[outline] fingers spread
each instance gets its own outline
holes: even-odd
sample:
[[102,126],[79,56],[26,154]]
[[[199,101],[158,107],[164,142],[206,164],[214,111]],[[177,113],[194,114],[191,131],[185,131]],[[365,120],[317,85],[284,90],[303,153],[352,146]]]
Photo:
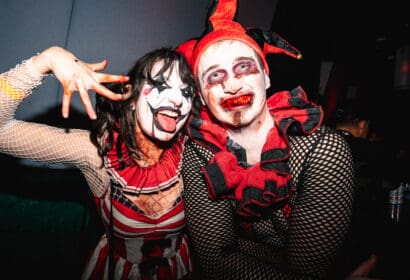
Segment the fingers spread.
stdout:
[[82,103],[88,115],[92,119],[96,119],[96,114],[89,94],[89,90],[95,91],[96,93],[114,101],[123,100],[124,96],[121,94],[116,94],[103,85],[103,83],[123,83],[129,81],[129,77],[122,75],[116,75],[104,73],[99,73],[97,72],[105,69],[107,65],[107,59],[96,63],[86,63],[74,57],[74,60],[70,57],[67,62],[67,65],[54,69],[55,74],[61,83],[64,89],[62,108],[62,114],[65,119],[69,117],[70,106],[74,92],[78,92]]
[[94,120],[95,118],[96,120],[96,114],[94,110],[93,105],[91,101],[90,97],[88,93],[88,90],[81,79],[77,82],[77,86],[80,96],[80,98],[87,113],[90,119]]
[[98,81],[102,82],[103,83],[123,83],[129,81],[129,77],[128,76],[120,75],[106,74],[100,73],[96,73]]
[[70,105],[72,97],[72,91],[68,90],[68,88],[66,85],[64,88],[64,91],[62,103],[62,114],[63,118],[67,118],[69,117],[69,113]]
[[108,63],[107,60],[103,60],[103,61],[96,63],[91,63],[87,65],[94,71],[100,71],[105,69]]
[[115,101],[123,100],[123,95],[121,94],[117,94],[108,89],[102,85],[101,84],[95,83],[94,85],[93,83],[92,89],[98,94]]

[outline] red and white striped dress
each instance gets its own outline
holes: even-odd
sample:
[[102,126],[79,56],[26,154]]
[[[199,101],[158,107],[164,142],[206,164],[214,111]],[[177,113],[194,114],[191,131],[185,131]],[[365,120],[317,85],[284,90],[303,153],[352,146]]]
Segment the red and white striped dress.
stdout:
[[107,232],[102,237],[89,258],[82,279],[108,279],[109,269],[109,240],[108,236],[111,230],[114,236],[111,241],[113,245],[114,269],[115,279],[178,279],[192,271],[191,255],[184,232],[185,221],[184,210],[184,203],[180,193],[170,209],[164,213],[150,216],[143,213],[134,203],[124,196],[124,192],[131,194],[147,194],[167,189],[176,184],[181,180],[179,172],[182,161],[182,152],[185,139],[181,138],[174,146],[165,152],[161,161],[157,164],[147,167],[141,167],[136,164],[121,170],[117,169],[119,165],[118,157],[113,149],[105,159],[105,165],[111,176],[111,185],[104,196],[95,198],[96,204]]

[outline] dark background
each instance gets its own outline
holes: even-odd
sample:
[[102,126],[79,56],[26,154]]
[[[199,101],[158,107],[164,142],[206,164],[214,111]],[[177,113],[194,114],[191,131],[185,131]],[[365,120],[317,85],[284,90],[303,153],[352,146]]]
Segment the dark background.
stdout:
[[[410,98],[409,72],[407,72],[407,89],[395,89],[394,82],[396,51],[401,46],[410,44],[409,11],[404,7],[405,1],[383,1],[379,3],[372,2],[365,6],[359,5],[358,1],[315,1],[315,5],[308,1],[290,1],[278,1],[272,26],[273,30],[285,35],[288,40],[300,49],[304,57],[303,61],[290,61],[277,56],[271,59],[280,62],[272,64],[273,70],[272,83],[276,86],[287,88],[300,84],[304,86],[311,98],[320,102],[324,107],[329,122],[334,109],[339,104],[359,97],[363,102],[363,109],[370,110],[378,130],[386,135],[406,139],[401,142],[408,141],[407,130],[409,118],[407,111]],[[322,73],[320,67],[323,62],[332,62],[333,66],[325,85],[321,88],[319,82]],[[357,93],[353,96],[349,94],[352,90]],[[410,64],[407,58],[407,68]]]
[[[259,27],[277,32],[302,52],[304,60],[298,61],[280,55],[267,57],[271,68],[271,87],[269,93],[302,85],[311,99],[323,105],[329,123],[334,109],[337,105],[350,99],[361,98],[365,100],[366,109],[371,109],[377,129],[386,136],[394,140],[393,145],[407,144],[409,89],[396,89],[393,82],[396,51],[398,47],[409,42],[410,36],[408,25],[409,14],[402,1],[384,1],[379,4],[351,1],[239,0],[238,21],[247,26]],[[109,62],[107,71],[113,73],[125,73],[138,57],[154,48],[177,44],[192,37],[199,36],[203,29],[209,0],[157,0],[153,1],[135,0],[38,0],[0,0],[0,39],[0,72],[5,71],[21,61],[51,45],[59,45],[68,49],[84,60],[92,62],[107,58]],[[0,166],[3,177],[0,188],[0,276],[13,274],[12,280],[38,276],[42,279],[78,279],[85,256],[96,243],[102,231],[87,185],[77,170],[54,164],[35,163],[0,154]],[[48,77],[36,93],[26,100],[17,113],[17,118],[48,123],[56,125],[89,128],[90,123],[78,99],[74,99],[69,120],[62,120],[60,113],[61,96],[62,90],[54,78]],[[330,63],[331,67],[325,72],[321,67]]]

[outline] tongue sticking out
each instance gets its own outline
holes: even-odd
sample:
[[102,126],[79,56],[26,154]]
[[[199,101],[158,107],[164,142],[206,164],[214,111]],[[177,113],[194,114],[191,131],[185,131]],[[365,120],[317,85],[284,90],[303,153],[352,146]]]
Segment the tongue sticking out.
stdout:
[[176,129],[176,119],[175,117],[171,117],[163,114],[157,114],[157,120],[159,125],[164,131],[169,132],[174,132]]

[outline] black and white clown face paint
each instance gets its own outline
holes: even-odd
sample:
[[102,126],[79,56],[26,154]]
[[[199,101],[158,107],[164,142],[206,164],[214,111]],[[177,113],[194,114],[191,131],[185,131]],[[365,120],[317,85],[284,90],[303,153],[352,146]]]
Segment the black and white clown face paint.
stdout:
[[177,65],[163,74],[158,76],[156,74],[162,66],[162,62],[158,62],[152,69],[152,77],[158,82],[156,86],[152,85],[147,82],[143,85],[142,91],[137,101],[136,107],[137,111],[137,120],[141,130],[151,138],[161,141],[169,141],[177,134],[186,122],[192,107],[192,100],[193,92],[192,88],[181,81]]

